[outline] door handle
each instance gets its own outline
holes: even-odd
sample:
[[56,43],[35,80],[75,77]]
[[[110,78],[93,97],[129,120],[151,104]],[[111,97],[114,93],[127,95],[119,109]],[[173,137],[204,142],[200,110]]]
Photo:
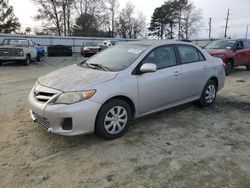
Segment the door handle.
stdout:
[[205,65],[203,65],[203,69],[207,69],[207,66]]
[[178,76],[182,74],[178,71],[175,71],[173,75],[174,76]]

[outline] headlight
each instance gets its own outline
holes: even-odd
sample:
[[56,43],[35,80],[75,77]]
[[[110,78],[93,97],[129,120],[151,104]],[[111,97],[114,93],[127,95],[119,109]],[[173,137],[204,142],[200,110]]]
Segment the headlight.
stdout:
[[23,50],[19,50],[17,51],[18,55],[23,56],[24,55]]
[[215,57],[222,58],[224,57],[224,54],[214,54],[213,56]]
[[75,92],[63,93],[56,99],[54,103],[57,104],[71,104],[81,101],[91,98],[95,93],[95,90],[88,90],[90,91],[79,92]]

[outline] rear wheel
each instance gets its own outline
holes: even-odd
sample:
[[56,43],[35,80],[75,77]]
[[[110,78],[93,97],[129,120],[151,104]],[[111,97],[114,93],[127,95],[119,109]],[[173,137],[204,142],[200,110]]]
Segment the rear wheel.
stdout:
[[104,104],[104,105],[100,110],[97,117],[96,124],[96,128],[95,130],[97,134],[98,135],[103,138],[108,140],[118,138],[124,135],[125,133],[128,129],[128,125],[131,120],[132,116],[131,108],[130,107],[127,102],[124,101],[120,99],[116,99]]
[[24,62],[24,65],[29,65],[31,63],[31,59],[30,55],[26,55],[26,58]]
[[246,70],[249,71],[250,71],[250,65],[246,65]]
[[234,62],[231,60],[227,60],[226,64],[225,62],[226,66],[225,73],[226,75],[230,75],[232,72],[234,68]]
[[199,101],[199,104],[204,107],[209,106],[213,103],[216,98],[217,90],[217,84],[212,80],[208,80],[208,81],[205,86],[202,93],[201,97]]

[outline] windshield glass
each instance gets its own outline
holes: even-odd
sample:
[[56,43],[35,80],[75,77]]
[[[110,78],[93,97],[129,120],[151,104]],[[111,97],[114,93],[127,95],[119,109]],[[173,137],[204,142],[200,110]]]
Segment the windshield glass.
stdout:
[[5,39],[4,41],[3,39],[2,45],[12,45],[17,46],[28,47],[28,40],[16,39]]
[[212,42],[205,47],[205,49],[232,49],[232,48],[236,41],[234,40],[219,40],[221,41],[216,41]]
[[146,45],[136,45],[126,44],[124,45],[117,45],[113,47],[106,49],[100,53],[92,57],[85,62],[86,63],[90,65],[94,65],[97,64],[101,65],[105,67],[111,71],[120,71],[127,68],[128,67],[146,50],[148,46]]
[[98,46],[98,43],[96,42],[87,42],[86,41],[85,46]]

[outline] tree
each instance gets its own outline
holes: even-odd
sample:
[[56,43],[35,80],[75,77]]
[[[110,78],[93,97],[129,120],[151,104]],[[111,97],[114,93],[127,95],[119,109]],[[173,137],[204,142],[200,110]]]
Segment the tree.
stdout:
[[145,29],[146,27],[146,19],[145,15],[143,15],[140,11],[135,19],[134,17],[133,30],[133,38],[135,38],[135,39],[139,37]]
[[156,36],[159,38],[163,39],[164,34],[166,30],[167,23],[166,16],[164,14],[165,10],[164,12],[164,7],[162,6],[157,8],[154,11],[153,15],[151,19],[150,27],[148,28],[151,32],[151,35]]
[[173,39],[175,34],[175,30],[177,29],[178,35],[178,39],[183,38],[188,38],[192,35],[197,33],[198,31],[198,24],[200,24],[201,16],[201,11],[196,9],[192,3],[191,3],[187,0],[175,0],[171,1],[169,0],[164,3],[161,7],[156,8],[152,16],[150,25],[149,30],[151,31],[151,35],[157,36],[162,39],[165,37],[169,39]]
[[106,19],[108,24],[109,24],[108,29],[110,31],[111,35],[111,37],[114,37],[115,31],[115,17],[118,11],[119,6],[119,2],[116,0],[107,0],[107,5],[106,5],[108,10]]
[[106,36],[107,34],[105,30],[106,26],[108,25],[107,22],[106,6],[103,0],[75,0],[74,3],[73,3],[77,14],[77,18],[75,24],[73,28],[73,35],[82,36]]
[[134,15],[134,5],[129,2],[128,2],[125,7],[125,8],[122,9],[116,22],[116,28],[119,35],[123,38],[137,38],[141,32],[145,29],[146,25],[146,21],[145,16],[141,13],[138,14],[137,17]]
[[70,18],[72,5],[74,0],[33,0],[33,1],[37,6],[38,4],[38,13],[35,18],[37,20],[42,20],[43,22],[42,24],[45,31],[55,33],[60,36],[63,34],[66,36],[71,34],[71,16]]
[[21,24],[19,22],[17,17],[15,17],[13,7],[8,5],[8,1],[6,0],[1,0],[0,3],[0,33],[9,33],[17,31],[20,28]]
[[201,12],[200,10],[195,8],[194,5],[190,4],[192,5],[185,10],[184,10],[183,14],[182,23],[181,22],[182,28],[182,32],[184,36],[184,38],[188,39],[190,37],[194,34],[197,34],[198,30],[199,32],[199,27],[198,27],[201,23],[202,15],[201,17]]

